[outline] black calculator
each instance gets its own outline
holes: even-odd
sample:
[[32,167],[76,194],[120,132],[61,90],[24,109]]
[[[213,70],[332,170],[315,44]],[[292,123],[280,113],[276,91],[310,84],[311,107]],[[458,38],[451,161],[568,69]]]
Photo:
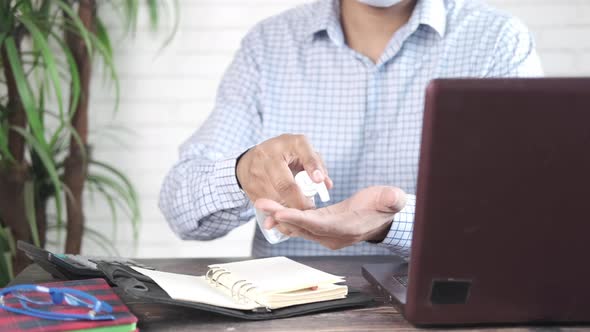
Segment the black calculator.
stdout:
[[112,264],[118,264],[128,266],[134,266],[147,269],[155,269],[152,267],[127,258],[117,257],[86,256],[82,255],[60,254],[56,254],[26,242],[18,240],[17,243],[17,248],[22,251],[32,260],[57,279],[70,280],[92,278],[103,278],[106,276],[97,267],[98,263],[106,262]]

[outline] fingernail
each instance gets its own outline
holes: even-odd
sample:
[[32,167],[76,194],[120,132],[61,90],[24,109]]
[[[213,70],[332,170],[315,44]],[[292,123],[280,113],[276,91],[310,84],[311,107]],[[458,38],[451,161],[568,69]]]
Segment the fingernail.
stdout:
[[316,182],[316,183],[324,181],[324,177],[323,173],[319,170],[315,170],[313,173],[314,182]]

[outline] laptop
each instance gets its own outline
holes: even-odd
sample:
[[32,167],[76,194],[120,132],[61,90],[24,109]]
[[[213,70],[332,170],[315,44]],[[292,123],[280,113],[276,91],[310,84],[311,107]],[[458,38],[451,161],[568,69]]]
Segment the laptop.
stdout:
[[590,78],[566,79],[485,79],[435,80],[427,87],[417,190],[417,202],[410,263],[392,259],[392,263],[364,265],[362,272],[366,279],[381,291],[386,300],[396,305],[407,320],[417,325],[524,323],[569,323],[590,322]]

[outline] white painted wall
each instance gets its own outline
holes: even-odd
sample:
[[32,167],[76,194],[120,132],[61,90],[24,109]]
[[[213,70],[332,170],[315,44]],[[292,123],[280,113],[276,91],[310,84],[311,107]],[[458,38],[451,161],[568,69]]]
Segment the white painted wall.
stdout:
[[[146,14],[140,17],[141,25],[135,39],[115,38],[115,57],[121,80],[122,97],[120,110],[113,123],[132,129],[133,134],[120,132],[117,140],[109,139],[107,133],[113,133],[100,128],[111,120],[114,95],[101,81],[98,67],[93,84],[91,99],[92,129],[103,134],[94,140],[96,156],[119,166],[129,175],[140,193],[142,216],[141,234],[138,247],[133,249],[130,228],[121,220],[116,240],[120,253],[126,256],[152,257],[205,256],[244,256],[249,254],[253,227],[252,223],[236,230],[223,239],[209,242],[184,242],[176,238],[169,229],[157,207],[157,196],[163,178],[176,159],[178,146],[202,123],[212,108],[217,85],[245,33],[258,21],[306,1],[300,0],[181,0],[181,23],[177,35],[170,45],[158,53],[165,33],[151,34],[146,22]],[[492,3],[522,18],[536,35],[538,46],[547,74],[555,76],[590,75],[590,0],[493,0]],[[111,235],[112,224],[105,204],[86,204],[89,226]],[[87,240],[82,251],[86,254],[103,254],[97,245]],[[109,28],[116,37],[121,35],[121,24],[109,23]]]

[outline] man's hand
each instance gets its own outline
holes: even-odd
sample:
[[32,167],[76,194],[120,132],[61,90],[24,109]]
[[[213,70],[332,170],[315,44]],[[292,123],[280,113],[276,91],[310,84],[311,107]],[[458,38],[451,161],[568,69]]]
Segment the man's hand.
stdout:
[[305,170],[313,181],[317,183],[324,182],[329,190],[334,185],[328,175],[328,172],[319,154],[315,152],[305,136],[285,134],[266,141],[252,148],[241,157],[236,167],[236,176],[243,190],[253,202],[261,198],[267,198],[286,206],[304,210],[313,208],[313,204],[303,195],[294,180],[294,174]]
[[265,227],[269,229],[275,227],[284,234],[293,237],[302,237],[319,243],[326,247],[335,250],[363,241],[382,241],[387,234],[395,214],[404,208],[406,196],[404,192],[399,188],[383,186],[375,186],[361,190],[350,198],[337,204],[314,210],[302,210],[287,208],[276,202],[268,199],[261,199],[255,202],[255,207],[264,211],[269,215],[265,221]]

